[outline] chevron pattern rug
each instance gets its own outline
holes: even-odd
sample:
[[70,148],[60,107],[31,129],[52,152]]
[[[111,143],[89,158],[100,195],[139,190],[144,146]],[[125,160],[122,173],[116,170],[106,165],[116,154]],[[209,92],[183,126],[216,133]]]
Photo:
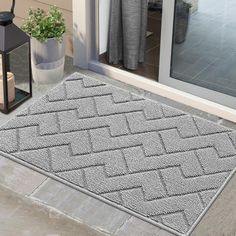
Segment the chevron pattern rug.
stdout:
[[236,164],[236,132],[232,130],[193,116],[181,111],[139,96],[94,79],[75,73],[65,81],[35,103],[0,128],[0,154],[26,165],[62,182],[148,221],[171,231],[178,235],[188,235],[204,213],[219,193],[234,171]]

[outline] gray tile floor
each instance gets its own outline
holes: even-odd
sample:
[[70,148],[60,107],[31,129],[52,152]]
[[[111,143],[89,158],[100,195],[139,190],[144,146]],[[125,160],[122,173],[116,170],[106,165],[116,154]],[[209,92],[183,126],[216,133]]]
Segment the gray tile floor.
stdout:
[[[74,190],[64,185],[22,166],[0,156],[0,185],[4,186],[22,195],[26,196],[29,200],[54,208],[71,218],[86,225],[96,230],[110,235],[123,236],[172,236],[169,232],[151,225],[117,209],[101,202],[82,193]],[[236,176],[234,176],[228,185],[197,227],[193,233],[194,236],[199,236],[232,235],[236,234],[235,221],[236,223],[236,204],[235,206],[236,198]],[[66,71],[72,72],[77,71],[109,83],[154,100],[157,100],[185,111],[205,118],[232,128],[236,129],[236,124],[218,118],[214,116],[183,105],[159,96],[109,78],[86,70],[80,70],[71,66],[71,60],[67,59]],[[52,84],[47,86],[43,85],[38,86],[34,85],[34,97],[9,115],[7,116],[0,113],[0,124],[4,123],[16,114],[16,112],[27,106],[45,93],[56,84]],[[45,226],[45,234],[36,233],[32,235],[51,235],[47,225],[42,225],[42,231]],[[0,236],[10,235],[3,232],[3,228],[0,223]],[[27,235],[20,232],[13,232],[17,235]],[[29,221],[28,224],[36,224],[32,221]],[[2,211],[2,207],[0,204],[0,212]],[[67,235],[62,233],[57,235]],[[84,236],[87,234],[77,234]]]
[[84,236],[105,236],[105,234],[94,230],[89,227],[74,220],[55,210],[51,208],[46,207],[39,203],[18,195],[10,190],[0,186],[0,234],[3,236],[11,236],[20,235],[29,236],[33,235],[37,236],[50,236],[60,236],[75,236],[79,235]]
[[236,10],[236,5],[235,0],[224,0],[220,1],[210,0],[199,0],[199,10],[190,16],[189,26],[186,41],[180,44],[174,44],[173,51],[172,72],[172,76],[177,79],[204,87],[227,94],[232,96],[236,96],[236,71],[235,67],[236,61]]

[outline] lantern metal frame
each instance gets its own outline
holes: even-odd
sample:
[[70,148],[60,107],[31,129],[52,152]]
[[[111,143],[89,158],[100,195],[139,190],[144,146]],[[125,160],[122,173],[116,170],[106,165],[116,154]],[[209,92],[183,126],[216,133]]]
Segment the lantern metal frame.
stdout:
[[[30,37],[20,30],[12,21],[15,15],[14,14],[15,0],[13,0],[12,3],[11,11],[9,12],[2,12],[1,11],[3,20],[0,25],[0,32],[4,32],[11,31],[8,36],[10,38],[15,36],[19,36],[19,39],[18,44],[14,44],[14,42],[11,42],[12,46],[8,47],[5,51],[5,49],[2,51],[0,47],[0,53],[2,57],[2,65],[3,87],[3,104],[0,104],[0,111],[6,114],[7,114],[18,107],[24,102],[30,98],[32,97],[32,79],[31,56],[31,50]],[[8,83],[7,72],[9,71],[10,65],[9,56],[8,54],[19,47],[24,45],[25,44],[29,45],[28,46],[28,58],[29,74],[26,76],[29,76],[29,92],[20,89],[15,87],[15,99],[13,102],[9,103],[8,96]],[[0,40],[0,44],[4,45],[5,43],[5,39],[1,40],[1,37]],[[12,31],[13,32],[18,33],[19,31],[20,35],[13,35]],[[9,27],[9,29],[6,28]]]

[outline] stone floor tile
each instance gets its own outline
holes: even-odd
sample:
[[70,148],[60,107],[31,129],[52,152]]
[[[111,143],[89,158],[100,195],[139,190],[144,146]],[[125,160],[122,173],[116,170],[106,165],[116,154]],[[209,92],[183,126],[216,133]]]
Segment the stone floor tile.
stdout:
[[33,193],[32,197],[37,199],[47,204],[60,210],[69,215],[73,215],[75,210],[82,205],[84,201],[88,200],[90,197],[87,195],[74,189],[63,184],[57,181],[53,180],[49,178],[39,189]]
[[31,196],[33,197],[53,207],[54,207],[68,215],[85,223],[90,226],[98,228],[105,232],[112,233],[116,231],[130,216],[130,215],[126,213],[108,205],[79,191],[73,189],[63,184],[53,180],[49,179]]
[[59,212],[41,205],[32,201],[27,198],[22,197],[4,188],[0,187],[0,235],[3,236],[45,236],[101,236],[106,234],[94,230],[72,219],[67,217]]
[[223,191],[210,208],[195,229],[191,235],[192,236],[235,236],[236,234],[236,173],[229,182]]
[[162,230],[159,231],[158,236],[175,236],[175,235],[167,231],[162,229]]
[[115,232],[115,236],[159,236],[159,232],[162,230],[158,227],[153,225],[146,222],[135,217],[131,217],[122,227]]
[[47,177],[38,173],[38,172],[32,170],[19,164],[8,159],[4,157],[0,156],[0,184],[6,186],[6,187],[11,189],[18,193],[25,195],[29,195],[30,194],[40,185],[47,179]]
[[111,233],[113,233],[123,225],[131,216],[123,211],[118,210],[118,209],[100,201],[93,198],[91,198],[86,201],[85,201],[83,205],[77,209],[76,209],[74,213],[74,217],[80,219],[85,223],[91,226],[101,229],[106,232]]

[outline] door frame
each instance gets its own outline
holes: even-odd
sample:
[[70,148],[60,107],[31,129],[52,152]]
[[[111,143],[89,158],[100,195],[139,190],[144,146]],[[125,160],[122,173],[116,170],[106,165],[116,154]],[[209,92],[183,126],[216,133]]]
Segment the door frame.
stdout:
[[[178,102],[212,114],[231,121],[236,122],[236,110],[224,105],[221,105],[205,98],[199,97],[199,93],[195,94],[196,95],[189,93],[189,90],[181,83],[176,87],[172,80],[164,69],[166,65],[170,64],[170,55],[165,54],[172,46],[172,36],[171,29],[173,29],[173,12],[172,14],[168,8],[163,8],[162,32],[161,41],[162,45],[161,48],[160,59],[161,63],[160,66],[159,79],[161,83],[150,80],[146,78],[99,62],[98,59],[99,41],[98,20],[98,0],[73,0],[73,23],[74,65],[84,69],[88,69],[140,88]],[[164,0],[164,7],[173,6],[175,0]],[[172,16],[172,23],[167,17]],[[205,93],[205,89],[201,88],[202,92]],[[223,95],[216,92],[219,96]],[[211,90],[206,89],[207,92]]]

